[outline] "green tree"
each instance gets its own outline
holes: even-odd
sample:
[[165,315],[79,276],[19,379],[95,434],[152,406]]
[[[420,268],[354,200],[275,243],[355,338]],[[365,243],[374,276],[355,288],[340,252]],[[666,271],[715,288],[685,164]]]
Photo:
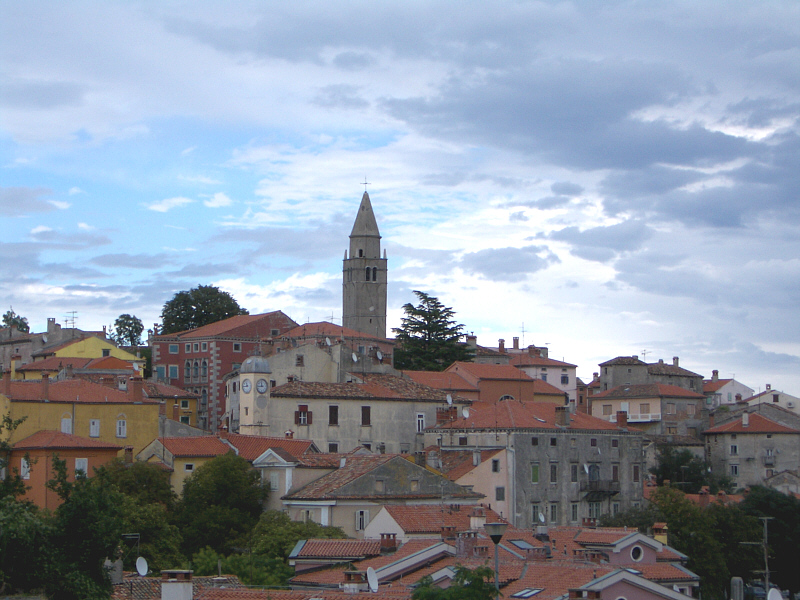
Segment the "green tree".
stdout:
[[95,469],[95,478],[104,479],[115,486],[123,493],[131,497],[140,505],[159,503],[167,509],[172,510],[177,499],[169,481],[169,474],[157,465],[145,462],[126,463],[120,458]]
[[246,460],[231,452],[225,455],[216,457],[200,467],[185,481],[182,496],[176,508],[177,523],[183,535],[183,549],[185,556],[192,556],[202,548],[209,547],[217,552],[225,554],[235,547],[247,547],[249,535],[261,514],[265,491],[260,482],[260,475]]
[[[771,581],[783,589],[787,589],[794,593],[800,592],[800,570],[797,565],[798,549],[800,545],[800,499],[762,486],[752,486],[741,505],[742,512],[755,517],[772,517],[768,522],[769,567],[772,572]],[[759,530],[757,535],[748,541],[761,541],[763,528],[759,521]],[[759,568],[763,570],[763,558],[760,558]]]
[[[9,440],[12,433],[26,420],[26,416],[16,420],[11,418],[10,413],[6,413],[0,422],[0,473],[4,474],[0,480],[0,499],[8,497],[16,498],[25,494],[27,488],[18,468],[9,468],[11,453],[13,448]],[[25,457],[29,464],[32,462],[29,456],[26,453]]]
[[463,566],[457,566],[455,576],[449,587],[443,589],[433,584],[432,578],[428,575],[422,579],[412,595],[412,600],[488,600],[496,598],[496,590],[494,584],[494,572],[492,568],[485,566],[478,567],[472,570]]
[[49,554],[51,527],[33,503],[17,501],[7,496],[0,499],[0,595],[34,591],[42,587],[48,569],[46,560]]
[[254,586],[285,586],[288,578],[294,575],[294,569],[290,567],[281,559],[268,557],[252,553],[235,554],[228,556],[221,555],[209,548],[205,548],[194,555],[192,559],[192,568],[196,575],[216,575],[221,561],[221,573],[236,575],[244,584]]
[[708,486],[711,494],[716,494],[720,489],[732,494],[733,490],[732,480],[726,476],[719,477],[709,472],[707,463],[687,449],[677,451],[669,445],[658,446],[657,459],[657,465],[650,470],[656,477],[658,485],[663,485],[664,481],[669,480],[673,486],[679,486],[684,493],[699,493],[703,486]]
[[399,328],[394,328],[397,345],[394,354],[394,365],[396,369],[442,371],[456,361],[472,361],[471,348],[459,342],[464,335],[464,325],[456,323],[454,310],[443,305],[438,299],[420,291],[413,291],[420,303],[416,306],[408,303],[402,307],[405,313]]
[[298,541],[304,539],[319,538],[342,539],[347,537],[341,528],[321,525],[311,521],[304,522],[291,520],[288,515],[280,511],[271,510],[263,512],[253,532],[252,541],[253,552],[269,558],[275,558],[285,561]]
[[249,314],[247,310],[241,308],[235,299],[228,293],[214,286],[206,286],[200,285],[187,291],[180,291],[163,306],[161,315],[162,321],[161,334],[168,334],[193,329],[238,315]]
[[141,335],[144,329],[143,323],[138,317],[128,314],[122,314],[115,320],[110,338],[119,346],[138,346],[142,344]]
[[621,527],[626,526],[636,528],[642,533],[649,533],[655,523],[665,521],[665,517],[661,514],[656,505],[647,502],[644,508],[633,508],[627,511],[619,513],[615,515],[607,514],[600,516],[600,525],[603,527]]
[[2,321],[4,327],[14,327],[21,332],[29,332],[30,328],[28,323],[28,319],[17,314],[16,314],[11,307],[3,316]]
[[156,502],[151,503],[135,499],[131,496],[124,494],[122,504],[122,525],[123,533],[139,533],[138,555],[132,551],[135,546],[131,546],[124,556],[124,569],[131,571],[135,570],[135,562],[139,554],[146,559],[151,572],[158,573],[163,569],[172,569],[179,568],[186,561],[180,549],[182,541],[182,537],[177,526],[169,522],[169,515],[165,506]]

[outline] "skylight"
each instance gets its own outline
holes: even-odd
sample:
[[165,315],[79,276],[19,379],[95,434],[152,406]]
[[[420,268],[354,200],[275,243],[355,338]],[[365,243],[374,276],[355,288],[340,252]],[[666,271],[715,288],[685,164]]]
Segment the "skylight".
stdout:
[[529,598],[534,596],[543,590],[543,588],[526,588],[516,593],[511,596],[513,598]]

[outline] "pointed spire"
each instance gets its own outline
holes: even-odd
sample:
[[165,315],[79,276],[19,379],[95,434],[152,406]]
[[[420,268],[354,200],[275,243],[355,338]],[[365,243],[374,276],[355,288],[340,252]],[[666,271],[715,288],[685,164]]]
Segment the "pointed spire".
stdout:
[[368,193],[365,191],[363,195],[350,237],[361,236],[380,237],[377,222],[373,211]]

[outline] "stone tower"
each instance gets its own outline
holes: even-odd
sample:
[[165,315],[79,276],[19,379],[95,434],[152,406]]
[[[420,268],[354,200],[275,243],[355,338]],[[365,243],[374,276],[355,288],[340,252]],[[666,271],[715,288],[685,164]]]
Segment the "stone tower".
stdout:
[[343,326],[363,333],[382,338],[386,338],[387,292],[387,260],[385,252],[381,259],[380,236],[368,193],[365,191],[362,198],[350,237],[349,257],[345,250],[343,265]]

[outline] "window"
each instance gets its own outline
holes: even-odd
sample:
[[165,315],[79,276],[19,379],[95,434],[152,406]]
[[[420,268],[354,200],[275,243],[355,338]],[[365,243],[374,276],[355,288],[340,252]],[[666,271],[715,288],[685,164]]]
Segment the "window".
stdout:
[[630,555],[632,559],[636,562],[641,561],[644,555],[643,549],[637,545],[631,549]]
[[534,483],[538,483],[539,481],[539,463],[535,463],[531,465],[531,482]]
[[459,446],[467,446],[468,440],[466,436],[460,436],[459,439]]
[[[184,416],[180,416],[179,421],[180,419],[180,423],[188,425],[190,424],[190,416],[188,415],[182,415]],[[244,409],[247,410],[247,408]]]
[[492,472],[499,473],[500,471],[500,460],[498,459],[492,459]]
[[385,484],[384,480],[376,480],[375,483],[375,491],[378,493],[383,493],[385,490]]
[[205,352],[208,348],[208,346],[207,342],[202,342],[201,345],[201,350]]
[[173,380],[177,380],[178,378],[178,365],[169,365],[169,379]]
[[68,417],[61,419],[61,432],[67,434],[72,434],[72,419]]
[[570,447],[572,448],[576,448],[577,446],[577,439],[575,438],[570,438]]
[[300,354],[297,354],[295,360],[295,366],[300,367],[304,367],[304,355]]
[[558,479],[558,465],[554,463],[550,465],[550,483],[557,483]]
[[416,418],[416,429],[417,433],[422,433],[425,428],[425,417],[424,413],[417,413]]
[[195,353],[199,351],[199,343],[194,343],[193,346],[193,350]]
[[602,405],[602,413],[605,417],[612,414],[612,405],[610,404],[606,404]]
[[271,472],[270,475],[269,486],[270,484],[270,490],[277,491],[279,487],[279,472]]
[[778,403],[779,401],[779,394],[774,394],[773,393],[772,398],[773,403]]
[[557,446],[557,438],[553,437],[551,438],[550,439],[550,446],[553,447]]
[[568,385],[569,383],[569,376],[567,375],[563,375],[562,373],[561,378],[561,384],[564,385]]
[[365,273],[366,281],[370,281],[371,275],[371,269],[368,265],[366,268],[365,266]]
[[76,478],[79,474],[79,472],[82,472],[84,476],[88,475],[88,458],[75,458],[75,468],[74,468]]
[[100,420],[96,419],[91,419],[90,422],[89,433],[90,437],[100,437]]
[[22,479],[26,480],[30,479],[30,465],[27,459],[23,457],[20,464],[20,475]]
[[633,474],[632,478],[634,483],[639,483],[640,479],[640,465],[633,465]]
[[558,502],[554,502],[549,504],[550,512],[550,522],[555,523],[558,521]]
[[499,401],[513,401],[514,399],[514,397],[510,395],[506,394],[499,398]]
[[102,349],[102,357],[109,357],[110,355],[110,349]]
[[193,376],[195,379],[199,378],[200,371],[199,370],[199,361],[195,360],[193,364]]
[[530,598],[536,595],[541,592],[545,588],[525,588],[511,595],[512,598]]
[[184,376],[185,381],[189,381],[191,377],[191,362],[187,360],[185,363]]
[[601,515],[601,506],[602,506],[601,502],[594,501],[596,502],[588,502],[589,516],[591,518],[599,518]]
[[241,352],[242,350],[242,344],[240,343],[233,343],[233,352]]
[[677,427],[673,426],[668,426],[667,429],[667,434],[672,435],[677,435],[678,431]]
[[618,515],[620,511],[620,504],[619,502],[615,502],[613,503],[612,504],[612,515]]
[[766,469],[765,477],[768,478],[773,476],[774,474],[774,470],[772,469]]
[[373,267],[372,270],[372,281],[377,281],[377,267]]
[[537,524],[543,521],[543,514],[540,519],[540,509],[538,503],[532,503],[531,506],[531,524]]
[[207,377],[208,369],[208,364],[207,360],[204,359],[201,364],[201,378],[205,379]]
[[730,475],[734,477],[738,476],[739,474],[739,465],[730,465]]
[[179,348],[178,344],[169,344],[169,349],[168,347],[169,354],[178,354],[179,352]]
[[590,441],[590,446],[592,447],[596,447],[597,445],[597,439],[595,438],[591,438]]
[[361,444],[365,449],[370,450],[371,450],[372,446],[371,442],[362,442]]
[[185,353],[190,353],[191,351],[191,345],[190,343],[186,343],[185,346]]
[[505,501],[505,488],[501,486],[495,488],[495,497],[496,501]]
[[590,464],[588,472],[590,482],[591,481],[599,481],[600,477],[600,469],[599,465],[595,464]]
[[300,425],[312,425],[312,412],[309,410],[307,405],[298,405],[298,409],[295,413],[295,424]]
[[156,378],[163,381],[166,377],[166,370],[164,365],[156,365]]
[[639,410],[641,414],[650,414],[650,404],[648,403],[643,403],[639,405]]
[[125,419],[118,419],[116,425],[116,438],[127,438],[127,428]]
[[355,525],[357,531],[363,531],[369,523],[369,510],[359,510],[355,512]]
[[371,426],[371,406],[361,406],[361,426]]
[[541,373],[541,380],[545,382],[547,381],[547,373]]
[[339,447],[338,443],[336,442],[329,442],[328,445],[328,452],[331,453],[338,453]]
[[619,444],[619,440],[615,438],[611,440],[611,444],[612,448],[618,448]]
[[573,484],[578,482],[578,468],[579,468],[577,463],[574,463],[570,465],[570,480]]
[[690,403],[686,405],[687,411],[687,415],[695,416],[696,412],[696,406],[694,403]]
[[570,518],[571,522],[577,522],[579,518],[579,503],[575,502],[574,502],[572,503],[571,504],[571,511]]
[[667,414],[676,414],[676,407],[675,403],[667,403]]
[[534,446],[538,446],[538,441],[539,443],[538,437],[532,437],[531,441],[531,445]]
[[730,454],[731,456],[735,456],[738,455],[738,445],[734,444],[730,445]]
[[339,422],[339,418],[338,405],[329,405],[329,425],[338,426]]
[[193,463],[186,463],[184,466],[185,473],[186,472],[193,472],[194,468],[194,467]]
[[181,400],[180,403],[180,408],[185,410],[188,409],[189,409],[189,400]]
[[618,482],[619,480],[619,465],[617,464],[613,464],[612,467],[612,481]]

